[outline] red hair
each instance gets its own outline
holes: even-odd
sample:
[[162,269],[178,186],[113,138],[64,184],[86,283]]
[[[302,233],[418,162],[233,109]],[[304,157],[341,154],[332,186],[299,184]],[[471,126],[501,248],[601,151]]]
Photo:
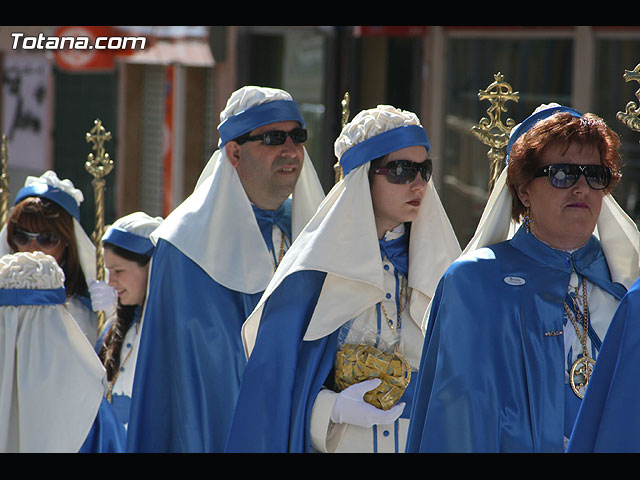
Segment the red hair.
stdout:
[[619,151],[620,141],[618,135],[606,125],[603,119],[594,114],[588,113],[578,118],[567,112],[560,112],[538,122],[526,132],[514,143],[510,152],[507,170],[507,184],[512,196],[512,218],[518,221],[524,213],[526,209],[517,195],[517,186],[526,185],[534,179],[534,171],[541,166],[540,161],[546,148],[559,146],[566,151],[572,143],[592,146],[599,151],[601,164],[612,169],[612,178],[610,184],[603,192],[608,194],[621,179],[622,175],[620,168],[621,162]]

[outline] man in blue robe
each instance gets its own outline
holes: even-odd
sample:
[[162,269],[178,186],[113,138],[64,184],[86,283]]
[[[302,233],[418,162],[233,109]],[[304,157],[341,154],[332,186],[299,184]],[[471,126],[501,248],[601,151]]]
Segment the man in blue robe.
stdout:
[[141,337],[133,389],[126,450],[134,452],[219,452],[223,450],[246,359],[240,335],[241,326],[256,304],[290,243],[315,211],[325,194],[303,145],[306,135],[303,119],[297,104],[286,91],[262,87],[244,87],[232,94],[221,115],[219,147],[205,168],[191,196],[172,212],[152,236],[156,246],[152,259],[147,302],[144,309]]

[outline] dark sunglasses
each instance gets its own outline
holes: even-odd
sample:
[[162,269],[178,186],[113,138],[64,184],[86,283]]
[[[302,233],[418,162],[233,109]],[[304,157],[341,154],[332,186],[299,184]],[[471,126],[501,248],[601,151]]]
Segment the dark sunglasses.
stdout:
[[430,158],[421,163],[405,160],[394,160],[387,163],[384,167],[373,169],[374,174],[386,175],[387,181],[394,184],[407,184],[413,182],[419,171],[425,183],[430,180],[432,173],[432,162]]
[[32,233],[17,229],[15,229],[12,237],[15,244],[20,247],[23,247],[30,243],[33,238],[44,249],[55,247],[60,242],[60,238],[51,232],[37,233]]
[[609,186],[612,176],[611,168],[600,165],[555,164],[536,169],[534,177],[540,177],[547,176],[552,186],[563,189],[569,188],[576,184],[582,174],[584,175],[590,188],[597,190],[604,190]]
[[242,144],[248,141],[261,141],[266,145],[275,146],[285,144],[287,137],[291,137],[293,143],[297,144],[304,143],[307,139],[307,130],[303,128],[296,128],[288,132],[277,130],[270,131],[263,134],[252,136],[248,134],[239,137],[235,140],[238,144]]

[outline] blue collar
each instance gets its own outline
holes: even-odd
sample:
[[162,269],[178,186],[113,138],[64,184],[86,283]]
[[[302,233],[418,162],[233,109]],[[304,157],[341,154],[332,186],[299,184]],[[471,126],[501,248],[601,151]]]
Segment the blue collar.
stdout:
[[291,242],[291,224],[292,202],[289,197],[277,210],[263,210],[252,204],[252,207],[261,232],[269,251],[273,251],[273,226],[276,225],[282,230]]
[[392,240],[385,240],[384,238],[379,240],[380,249],[382,258],[386,256],[393,265],[395,269],[399,271],[406,278],[408,275],[408,263],[409,257],[408,253],[409,245],[409,229],[407,229],[402,236]]
[[554,269],[570,274],[574,270],[585,277],[590,281],[617,298],[621,298],[627,290],[623,285],[612,281],[607,262],[598,239],[592,235],[587,243],[577,250],[571,253],[553,248],[536,238],[533,234],[527,233],[525,228],[521,227],[509,242],[514,247],[535,260]]

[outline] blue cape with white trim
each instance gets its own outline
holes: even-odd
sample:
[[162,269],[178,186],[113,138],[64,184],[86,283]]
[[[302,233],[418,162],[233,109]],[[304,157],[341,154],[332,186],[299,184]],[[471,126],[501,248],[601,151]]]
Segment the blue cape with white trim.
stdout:
[[406,452],[563,452],[563,436],[569,437],[579,401],[564,381],[566,365],[563,337],[563,308],[573,264],[577,272],[619,300],[627,290],[620,284],[612,282],[607,264],[598,240],[594,237],[583,247],[572,254],[552,249],[521,228],[511,240],[477,250],[453,263],[439,282],[432,304],[417,381]]

